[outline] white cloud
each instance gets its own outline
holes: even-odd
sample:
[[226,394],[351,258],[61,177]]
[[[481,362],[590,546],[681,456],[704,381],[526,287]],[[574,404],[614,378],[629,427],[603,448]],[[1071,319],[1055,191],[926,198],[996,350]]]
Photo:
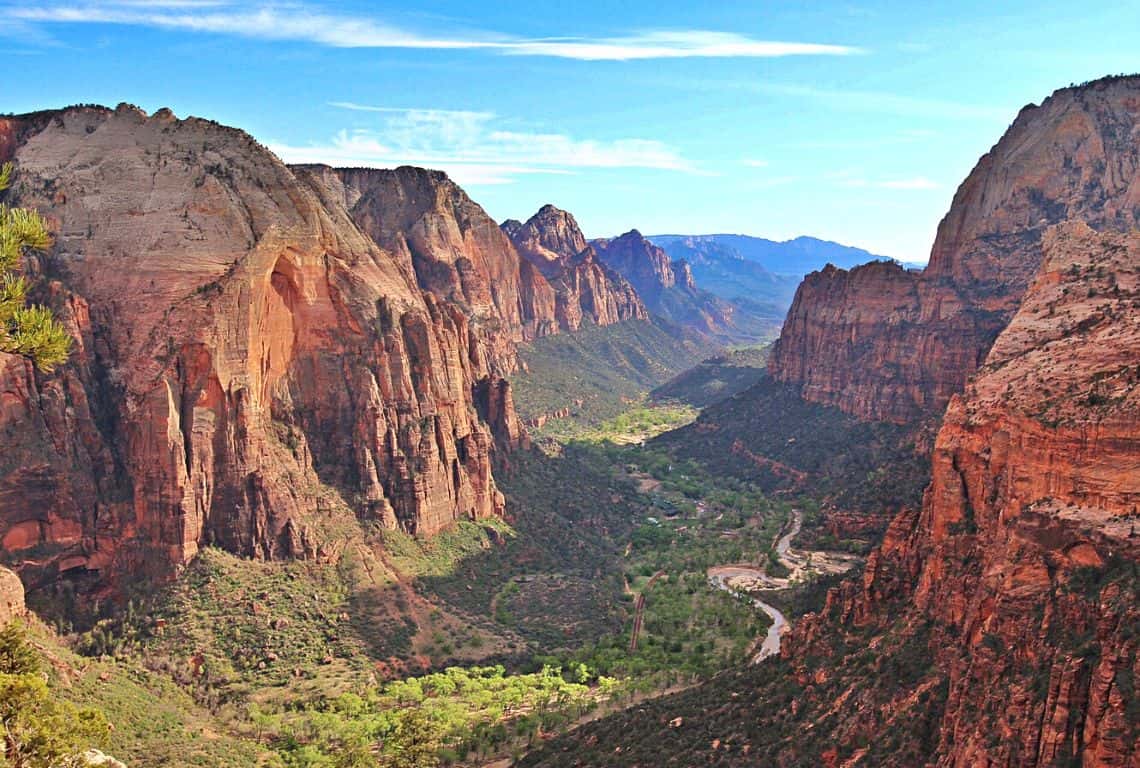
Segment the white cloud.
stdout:
[[586,60],[628,60],[701,57],[710,58],[769,58],[805,55],[847,55],[862,52],[858,49],[848,46],[810,43],[755,40],[738,34],[703,30],[647,32],[629,36],[594,40],[567,39],[515,42],[504,45],[504,52],[511,54],[549,56]]
[[742,160],[743,165],[754,168],[765,168],[769,166],[769,162],[767,160],[751,159],[747,159]]
[[288,163],[323,163],[339,166],[393,167],[408,164],[444,170],[459,183],[469,185],[509,183],[520,174],[570,174],[586,168],[640,168],[698,173],[676,149],[655,139],[625,138],[607,141],[575,138],[564,134],[500,130],[496,126],[494,113],[462,110],[407,109],[362,105],[349,102],[332,102],[336,106],[380,115],[377,127],[341,131],[325,144],[301,146],[270,142],[269,147]]
[[703,57],[738,57],[761,58],[812,55],[846,55],[861,52],[857,48],[841,45],[800,42],[758,40],[734,33],[703,30],[656,31],[640,32],[619,37],[522,39],[490,33],[469,36],[423,35],[365,16],[346,16],[299,6],[262,5],[250,11],[225,0],[159,0],[153,4],[142,0],[116,0],[107,2],[21,4],[1,11],[5,18],[30,22],[83,24],[96,23],[141,26],[230,35],[267,40],[301,41],[342,48],[390,48],[455,50],[480,49],[509,55],[554,57],[591,61],[622,61],[646,59]]

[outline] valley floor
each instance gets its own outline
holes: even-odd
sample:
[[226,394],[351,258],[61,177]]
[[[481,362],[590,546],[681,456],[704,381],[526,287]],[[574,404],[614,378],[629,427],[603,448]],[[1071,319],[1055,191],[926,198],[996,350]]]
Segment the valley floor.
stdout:
[[[742,379],[732,365],[719,361],[685,375],[664,402],[636,392],[618,413],[602,421],[567,414],[558,429],[545,431],[544,449],[517,453],[499,475],[509,503],[506,521],[465,522],[427,541],[379,528],[346,549],[335,565],[314,562],[260,563],[206,549],[179,582],[158,595],[142,595],[80,634],[59,626],[74,663],[61,682],[96,664],[112,671],[106,682],[72,690],[75,701],[102,706],[116,727],[107,746],[132,766],[166,765],[182,743],[194,743],[181,764],[293,766],[504,764],[560,733],[776,654],[782,629],[803,612],[819,608],[827,586],[857,562],[871,542],[845,538],[828,519],[828,497],[802,482],[757,482],[753,471],[723,464],[718,456],[679,452],[666,429],[702,429],[700,411],[683,398],[716,391],[715,378]],[[129,713],[161,685],[173,686],[179,697],[168,699],[169,725],[161,730]],[[107,695],[118,679],[138,681],[121,697]]]

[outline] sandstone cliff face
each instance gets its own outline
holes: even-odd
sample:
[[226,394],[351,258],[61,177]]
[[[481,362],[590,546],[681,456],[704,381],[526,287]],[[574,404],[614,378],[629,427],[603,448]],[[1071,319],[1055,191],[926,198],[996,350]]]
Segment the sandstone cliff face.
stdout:
[[591,243],[602,261],[629,281],[641,297],[650,312],[671,322],[706,335],[717,336],[732,335],[735,331],[733,306],[726,301],[696,287],[690,267],[684,261],[672,262],[666,252],[645,238],[635,229],[613,240],[596,240]]
[[355,224],[383,249],[395,255],[399,263],[411,265],[414,282],[439,299],[462,306],[479,325],[484,348],[492,355],[491,365],[500,373],[511,372],[515,364],[513,343],[526,337],[524,325],[534,321],[520,301],[520,258],[488,214],[442,172],[410,167],[388,169],[334,169],[326,167],[302,166],[294,169],[325,187],[350,214]]
[[[1043,261],[1020,307],[965,391],[952,399],[934,449],[932,481],[920,515],[906,514],[894,522],[882,547],[869,559],[863,582],[832,594],[825,615],[804,621],[786,647],[786,655],[806,674],[803,660],[842,624],[880,628],[925,622],[934,628],[930,649],[947,688],[932,755],[938,766],[1132,766],[1140,764],[1140,700],[1134,682],[1140,674],[1140,537],[1137,533],[1140,483],[1140,235],[1098,234],[1083,223],[1068,223],[1043,236]],[[867,719],[863,736],[883,737]],[[891,607],[901,600],[909,606],[901,618]]]
[[847,271],[831,268],[809,275],[800,287],[772,355],[770,369],[775,378],[802,386],[805,399],[837,406],[860,418],[904,422],[939,413],[985,358],[994,339],[1010,320],[1040,262],[1041,236],[1050,224],[1078,218],[1099,229],[1127,230],[1140,220],[1140,78],[1113,78],[1084,87],[1060,90],[1038,107],[1025,107],[1000,141],[978,164],[956,193],[951,209],[939,226],[928,267],[920,273],[877,262]]
[[[554,297],[554,318],[559,328],[577,331],[586,317],[595,325],[608,325],[628,319],[648,319],[648,312],[632,285],[619,274],[599,261],[593,249],[587,243],[573,215],[547,204],[525,223],[509,220],[501,227],[515,245],[523,259],[539,274],[549,282]],[[535,316],[542,312],[538,307],[549,302],[545,298],[532,300]],[[531,284],[540,282],[532,272],[525,277]],[[532,292],[541,295],[542,287],[536,285]]]
[[520,252],[547,274],[557,274],[566,261],[586,250],[588,244],[575,219],[570,213],[547,203],[524,223],[509,219],[501,227],[516,245]]
[[[497,515],[503,502],[491,473],[491,453],[520,439],[508,387],[499,376],[514,364],[507,337],[522,324],[510,298],[512,267],[497,264],[492,249],[500,230],[477,221],[449,181],[426,172],[396,171],[374,189],[346,171],[351,183],[336,187],[332,172],[289,168],[241,132],[196,119],[178,120],[165,109],[152,116],[126,106],[114,110],[77,108],[3,120],[0,135],[19,168],[14,202],[43,210],[57,234],[53,252],[32,264],[77,341],[71,361],[56,376],[40,376],[21,358],[0,354],[0,428],[7,444],[0,467],[0,540],[5,558],[33,589],[68,573],[108,586],[125,573],[170,574],[208,543],[253,557],[336,556],[357,518],[428,535],[458,519]],[[467,246],[463,254],[446,252],[456,238]]]

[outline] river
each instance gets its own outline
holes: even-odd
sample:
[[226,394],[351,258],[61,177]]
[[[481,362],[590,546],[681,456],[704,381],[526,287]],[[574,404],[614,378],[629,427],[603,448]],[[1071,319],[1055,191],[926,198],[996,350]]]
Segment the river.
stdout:
[[[733,594],[745,597],[771,618],[772,623],[756,654],[752,657],[752,663],[758,663],[768,658],[779,654],[782,634],[791,624],[780,610],[768,603],[752,596],[730,585],[729,580],[740,578],[753,579],[761,583],[766,577],[763,569],[749,566],[733,565],[711,567],[708,572],[710,583],[719,588]],[[777,540],[775,550],[778,558],[782,561],[789,551],[792,539],[799,533],[802,523],[802,511],[794,509],[792,524],[786,533]]]

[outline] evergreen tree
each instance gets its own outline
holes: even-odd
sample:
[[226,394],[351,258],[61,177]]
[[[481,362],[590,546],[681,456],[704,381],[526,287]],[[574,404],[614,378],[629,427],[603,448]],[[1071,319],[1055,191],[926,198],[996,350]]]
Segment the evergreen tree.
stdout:
[[[71,340],[65,329],[47,308],[39,305],[27,306],[26,299],[28,283],[20,273],[25,250],[44,250],[52,243],[45,224],[37,212],[0,204],[0,350],[30,357],[41,371],[49,371],[66,360],[70,350]],[[0,167],[0,193],[10,186],[12,172],[11,162]]]
[[103,745],[108,733],[108,724],[101,712],[91,708],[79,708],[61,700],[51,690],[40,671],[39,655],[26,639],[26,630],[20,622],[14,620],[0,631],[0,731],[2,763],[13,768],[68,768],[85,764],[81,756],[90,747]]

